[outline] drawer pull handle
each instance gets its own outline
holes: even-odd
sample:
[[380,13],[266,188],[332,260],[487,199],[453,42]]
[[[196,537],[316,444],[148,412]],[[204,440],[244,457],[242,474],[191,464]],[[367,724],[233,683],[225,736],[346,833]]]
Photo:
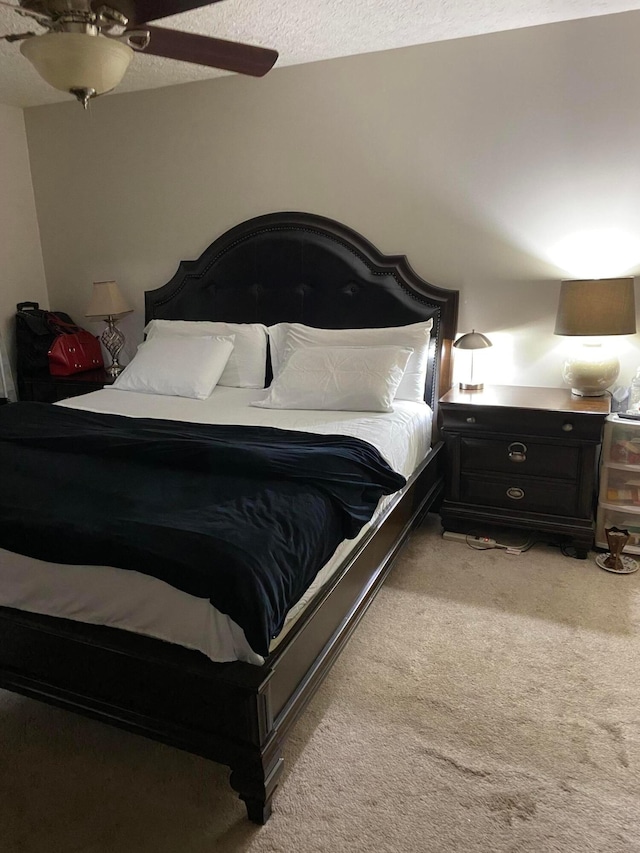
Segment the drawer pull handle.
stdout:
[[506,490],[506,494],[510,499],[515,500],[519,500],[525,498],[525,493],[523,489],[516,487],[512,487]]
[[508,456],[509,460],[515,463],[525,462],[526,460],[527,446],[521,442],[513,442],[508,445]]
[[570,422],[564,422],[562,426],[562,430],[566,432],[571,432],[574,428],[573,424]]
[[470,424],[472,424],[476,423],[476,419],[474,416],[470,416],[466,418],[466,422]]

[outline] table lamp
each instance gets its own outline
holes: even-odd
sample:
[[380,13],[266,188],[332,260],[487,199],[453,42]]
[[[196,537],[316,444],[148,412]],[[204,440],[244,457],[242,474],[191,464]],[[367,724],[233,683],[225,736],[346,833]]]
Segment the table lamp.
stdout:
[[633,334],[636,330],[634,278],[627,278],[562,281],[554,334],[587,338],[578,345],[572,354],[565,358],[562,367],[562,376],[565,383],[571,386],[572,393],[579,396],[602,396],[618,377],[620,366],[617,354],[611,346],[602,341],[593,339],[607,336]]
[[86,312],[87,317],[104,319],[107,325],[99,338],[111,357],[112,363],[104,369],[112,376],[116,376],[123,370],[123,366],[119,363],[119,357],[125,342],[124,335],[117,325],[117,321],[120,316],[129,313],[133,310],[129,305],[115,281],[93,282],[93,294]]
[[459,385],[460,390],[473,391],[482,390],[485,385],[481,382],[474,381],[474,351],[480,349],[491,347],[493,343],[483,334],[472,329],[472,332],[464,334],[454,342],[453,346],[460,349],[471,351],[470,364],[470,376],[468,382],[460,382]]

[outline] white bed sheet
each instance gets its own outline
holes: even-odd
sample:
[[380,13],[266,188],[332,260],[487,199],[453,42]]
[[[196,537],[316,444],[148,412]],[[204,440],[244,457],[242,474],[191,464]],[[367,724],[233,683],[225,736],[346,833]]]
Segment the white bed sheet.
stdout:
[[[192,596],[146,574],[105,566],[81,566],[51,563],[0,549],[0,604],[25,610],[95,624],[106,625],[149,636],[201,651],[213,661],[241,660],[260,665],[264,660],[250,648],[240,626],[205,600]],[[205,401],[121,391],[110,388],[62,401],[57,405],[97,412],[206,423],[268,426],[322,434],[343,434],[363,439],[376,446],[394,470],[408,477],[429,452],[433,414],[426,404],[397,401],[390,413],[272,410],[252,407],[249,402],[263,398],[264,390],[240,389],[219,386]],[[317,576],[310,588],[289,613],[283,630],[272,644],[272,649],[293,625],[317,590],[322,586],[373,522],[381,518],[394,496],[382,499],[372,520],[354,540],[345,540]]]

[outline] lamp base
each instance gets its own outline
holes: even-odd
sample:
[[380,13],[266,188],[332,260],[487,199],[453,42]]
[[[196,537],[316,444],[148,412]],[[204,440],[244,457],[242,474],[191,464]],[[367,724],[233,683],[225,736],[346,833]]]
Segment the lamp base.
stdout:
[[571,387],[572,394],[579,396],[594,397],[603,396],[619,375],[620,365],[616,353],[599,343],[582,343],[572,354],[565,358],[562,367],[562,377],[565,383]]
[[121,373],[124,368],[119,362],[119,356],[124,345],[125,339],[124,335],[117,325],[117,318],[110,316],[104,320],[107,324],[100,338],[100,340],[111,357],[112,363],[104,369],[111,376],[116,377]]
[[110,376],[115,378],[124,370],[124,366],[120,364],[115,360],[111,365],[105,367],[105,372]]
[[601,391],[595,392],[589,392],[585,391],[575,388],[571,388],[571,392],[572,396],[587,397],[599,397],[604,396],[608,393],[606,389]]
[[470,391],[476,391],[483,390],[484,387],[484,383],[469,383],[459,382],[459,390]]

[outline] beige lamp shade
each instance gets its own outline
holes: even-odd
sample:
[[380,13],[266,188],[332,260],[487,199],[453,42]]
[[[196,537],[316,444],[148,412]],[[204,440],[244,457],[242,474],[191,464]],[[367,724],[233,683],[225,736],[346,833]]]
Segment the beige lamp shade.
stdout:
[[85,89],[95,90],[97,95],[110,91],[120,83],[133,56],[133,50],[121,42],[99,35],[59,32],[32,37],[23,41],[20,48],[21,52],[33,65],[42,78],[50,85],[57,89],[67,92]]
[[104,318],[118,316],[129,313],[133,310],[123,295],[118,285],[115,281],[93,282],[93,290],[92,297],[86,312],[86,317],[95,317]]
[[562,281],[554,333],[558,335],[577,336],[602,336],[634,334],[636,330],[634,279],[630,277],[609,279]]

